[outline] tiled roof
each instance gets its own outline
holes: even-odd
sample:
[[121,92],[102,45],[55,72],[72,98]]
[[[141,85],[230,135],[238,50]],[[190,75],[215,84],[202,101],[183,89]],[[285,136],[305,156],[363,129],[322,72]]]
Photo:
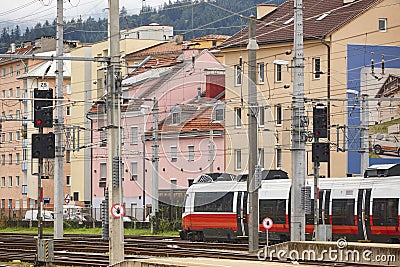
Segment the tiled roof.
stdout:
[[145,57],[151,55],[149,56],[161,55],[165,56],[166,55],[180,55],[184,49],[185,47],[183,43],[177,44],[179,43],[173,42],[168,42],[160,44],[159,44],[139,51],[128,54],[126,56],[127,59],[139,57]]
[[[319,39],[330,34],[361,14],[382,0],[355,0],[353,3],[343,4],[343,0],[303,0],[303,23],[304,39]],[[274,11],[257,21],[256,39],[259,44],[277,43],[293,41],[293,21],[285,25],[284,23],[293,17],[293,8],[294,4],[293,0],[289,0],[285,2]],[[220,45],[221,48],[226,48],[247,45],[248,39],[248,29],[246,28],[230,38]],[[328,14],[325,18],[320,17],[324,14]],[[317,20],[318,17],[323,19]]]
[[179,106],[182,110],[179,124],[172,124],[172,115],[170,115],[162,121],[159,125],[159,130],[161,134],[166,134],[177,133],[181,134],[188,133],[192,133],[209,132],[211,128],[214,131],[223,131],[224,127],[223,122],[219,121],[212,121],[212,117],[213,105],[217,101],[214,99],[202,98],[199,100],[196,99],[186,104],[180,104]]
[[201,40],[225,40],[231,37],[231,36],[226,35],[210,34],[211,35],[207,35],[192,39],[192,41]]
[[[11,53],[10,51],[6,52],[6,54],[13,54],[20,55],[24,55],[31,51],[35,46],[33,45],[29,45],[22,47],[18,47],[15,49],[15,53]],[[13,60],[14,59],[4,58],[0,58],[0,64],[7,61]]]

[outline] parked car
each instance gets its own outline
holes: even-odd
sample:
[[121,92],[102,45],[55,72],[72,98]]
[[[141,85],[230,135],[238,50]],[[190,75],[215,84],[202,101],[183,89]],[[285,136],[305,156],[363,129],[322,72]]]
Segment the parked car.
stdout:
[[400,156],[400,143],[399,139],[395,135],[385,134],[376,134],[373,139],[372,141],[373,149],[374,153],[380,155],[389,152],[396,153],[396,155]]
[[[28,220],[37,221],[38,219],[38,210],[27,210],[24,217],[24,220]],[[44,222],[45,221],[53,221],[54,219],[54,213],[51,211],[43,210],[42,213]]]

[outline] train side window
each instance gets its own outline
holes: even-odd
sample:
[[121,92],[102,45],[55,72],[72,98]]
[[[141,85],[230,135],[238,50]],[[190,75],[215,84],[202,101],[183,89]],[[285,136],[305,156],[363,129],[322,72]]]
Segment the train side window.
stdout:
[[398,199],[393,199],[395,198],[390,199],[376,198],[374,199],[373,200],[373,224],[377,226],[398,226]]
[[353,199],[333,199],[332,202],[332,224],[335,225],[355,225],[354,218],[354,212],[355,200]]
[[233,192],[196,192],[194,199],[194,211],[197,212],[233,212]]
[[280,199],[276,200],[259,200],[259,220],[261,224],[264,218],[268,217],[272,219],[274,223],[281,224],[285,224],[286,222],[286,200],[284,199]]

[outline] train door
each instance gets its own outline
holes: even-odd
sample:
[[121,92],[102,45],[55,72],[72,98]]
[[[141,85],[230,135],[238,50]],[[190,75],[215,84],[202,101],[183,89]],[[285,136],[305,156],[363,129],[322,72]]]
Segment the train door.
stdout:
[[360,239],[369,240],[371,234],[370,229],[370,205],[371,193],[371,189],[360,189],[358,193],[357,215],[358,217],[358,229],[359,237]]
[[330,198],[331,194],[331,190],[320,190],[319,193],[319,224],[330,224],[329,213]]
[[248,193],[239,191],[237,195],[237,224],[238,228],[237,235],[240,236],[247,236],[248,234],[247,210],[247,207]]

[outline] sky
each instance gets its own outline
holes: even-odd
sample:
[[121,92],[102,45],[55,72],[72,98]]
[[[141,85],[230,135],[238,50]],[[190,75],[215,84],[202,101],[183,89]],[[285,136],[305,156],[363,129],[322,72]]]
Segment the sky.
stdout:
[[[43,23],[46,19],[52,22],[56,16],[56,10],[57,0],[2,0],[3,4],[0,13],[0,27],[10,26],[12,28],[19,24],[22,29],[28,26],[30,27],[39,22]],[[70,20],[73,18],[79,18],[81,15],[84,19],[89,16],[96,17],[107,17],[107,12],[108,0],[64,0],[64,20]],[[135,14],[139,13],[143,2],[145,5],[157,8],[169,0],[120,0],[120,9],[123,5],[127,10],[129,14]]]

